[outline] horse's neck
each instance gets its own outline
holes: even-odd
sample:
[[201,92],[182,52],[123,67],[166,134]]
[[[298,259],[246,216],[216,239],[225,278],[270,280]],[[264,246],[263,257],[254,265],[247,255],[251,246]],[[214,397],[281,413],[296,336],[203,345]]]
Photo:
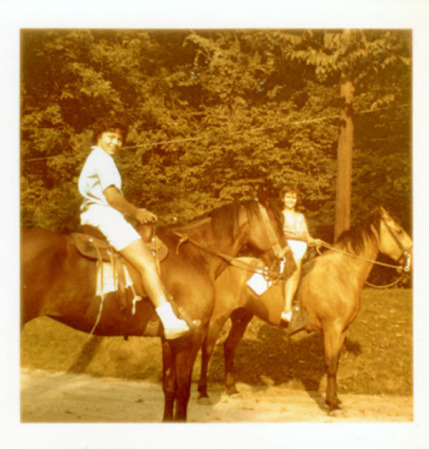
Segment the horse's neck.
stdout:
[[[200,221],[187,225],[175,228],[175,232],[191,239],[197,243],[202,251],[202,255],[207,261],[210,270],[216,278],[225,267],[225,256],[233,258],[237,255],[246,242],[244,233],[236,236],[232,235],[227,232],[217,235],[215,235],[212,224],[211,218],[205,218]],[[204,248],[208,249],[205,252]]]
[[351,245],[343,244],[336,244],[335,247],[341,251],[343,251],[342,258],[344,262],[343,267],[350,266],[355,272],[363,285],[368,277],[379,252],[378,239],[371,240],[371,239],[365,236],[361,250],[353,250]]
[[196,239],[204,238],[205,234],[207,234],[210,228],[211,220],[208,216],[198,221],[184,225],[180,226],[176,226],[171,229],[180,234],[184,234]]

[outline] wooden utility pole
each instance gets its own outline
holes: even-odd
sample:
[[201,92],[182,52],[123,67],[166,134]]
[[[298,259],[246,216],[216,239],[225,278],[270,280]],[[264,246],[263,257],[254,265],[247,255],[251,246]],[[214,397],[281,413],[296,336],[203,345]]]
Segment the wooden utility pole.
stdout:
[[[350,227],[351,197],[352,163],[353,137],[354,128],[352,114],[354,95],[354,85],[352,79],[344,73],[341,75],[341,84],[340,91],[342,102],[340,114],[340,131],[337,152],[337,176],[336,193],[334,238],[336,240],[339,235]],[[349,36],[350,30],[344,30],[345,36]]]

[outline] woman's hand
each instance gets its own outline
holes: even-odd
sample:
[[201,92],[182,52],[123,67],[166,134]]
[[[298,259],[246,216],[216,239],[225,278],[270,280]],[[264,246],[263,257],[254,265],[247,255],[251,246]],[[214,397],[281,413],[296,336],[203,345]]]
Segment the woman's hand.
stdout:
[[147,223],[153,224],[157,222],[157,216],[151,212],[143,208],[138,208],[135,214],[135,219],[141,224],[149,224]]
[[322,241],[319,239],[314,239],[314,238],[309,236],[308,239],[308,245],[311,247],[316,247],[318,250],[322,245]]

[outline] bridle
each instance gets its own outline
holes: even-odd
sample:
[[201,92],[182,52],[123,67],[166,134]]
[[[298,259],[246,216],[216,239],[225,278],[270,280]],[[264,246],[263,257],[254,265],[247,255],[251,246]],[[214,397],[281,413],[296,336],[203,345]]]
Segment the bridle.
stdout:
[[317,253],[321,255],[320,247],[324,247],[332,251],[370,262],[376,265],[382,266],[395,269],[400,275],[398,279],[389,284],[380,286],[371,283],[367,281],[365,283],[371,287],[376,288],[387,288],[399,283],[410,270],[412,257],[412,245],[405,247],[395,234],[391,227],[386,220],[382,215],[379,220],[383,221],[387,229],[402,253],[398,260],[400,263],[401,259],[404,263],[400,265],[395,265],[370,259],[360,256],[358,256],[333,246],[319,239],[319,245],[316,246]]
[[403,260],[406,262],[402,265],[395,265],[378,261],[364,257],[356,255],[338,248],[337,248],[330,244],[323,241],[324,240],[319,240],[319,245],[315,246],[319,255],[321,255],[320,248],[322,246],[332,251],[347,255],[358,259],[365,260],[374,264],[390,268],[393,268],[399,271],[407,273],[410,269],[412,256],[411,252],[412,248],[412,245],[409,247],[407,249],[397,237],[394,232],[389,225],[384,217],[380,217],[381,221],[383,221],[390,234],[402,252],[401,256],[399,257],[398,261]]
[[381,219],[385,225],[391,236],[402,252],[401,256],[399,257],[398,261],[404,260],[404,263],[400,270],[408,274],[411,266],[412,255],[412,251],[413,245],[408,246],[410,247],[405,247],[399,239],[388,223],[385,217],[381,217]]
[[411,253],[412,249],[412,244],[410,247],[406,248],[398,238],[395,233],[391,228],[384,217],[381,217],[381,219],[384,223],[391,236],[394,240],[400,249],[401,249],[402,253],[398,260],[404,260],[404,265],[397,267],[397,270],[400,274],[398,278],[391,282],[387,284],[381,285],[377,285],[369,282],[368,280],[365,282],[369,287],[377,289],[384,289],[392,287],[400,283],[410,270],[412,255]]

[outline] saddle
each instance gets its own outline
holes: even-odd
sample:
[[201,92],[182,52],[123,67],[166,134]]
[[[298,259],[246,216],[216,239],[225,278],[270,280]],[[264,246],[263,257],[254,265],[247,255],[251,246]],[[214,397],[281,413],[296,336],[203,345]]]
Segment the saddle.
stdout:
[[[111,262],[112,257],[119,256],[117,252],[108,242],[105,237],[96,227],[85,225],[81,227],[82,232],[78,232],[72,233],[72,236],[79,252],[84,256],[91,259],[97,260],[101,258],[104,261]],[[142,239],[149,248],[157,262],[164,260],[168,253],[168,249],[167,247],[158,236],[154,235],[153,225],[142,225],[141,229],[139,229]]]
[[[125,310],[127,305],[126,288],[131,283],[124,260],[120,254],[110,245],[102,233],[95,227],[85,225],[81,227],[81,232],[75,232],[71,234],[77,249],[84,257],[97,261],[97,276],[101,276],[101,283],[103,286],[103,262],[110,263],[111,271],[113,279],[113,283],[117,285],[119,300],[121,309]],[[139,231],[140,235],[151,251],[160,270],[160,261],[164,260],[168,253],[168,248],[155,233],[154,225],[142,225]],[[137,297],[134,291],[133,312],[135,311],[135,301],[142,299],[141,297]]]

